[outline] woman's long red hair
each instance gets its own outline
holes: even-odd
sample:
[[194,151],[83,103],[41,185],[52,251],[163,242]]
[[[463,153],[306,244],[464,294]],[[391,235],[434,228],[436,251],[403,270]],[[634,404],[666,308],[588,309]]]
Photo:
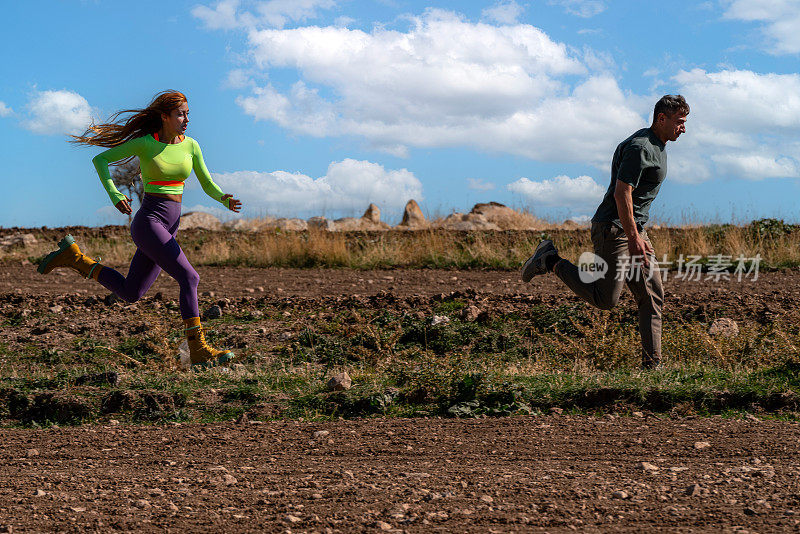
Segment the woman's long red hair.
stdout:
[[[93,124],[80,136],[72,136],[71,143],[111,148],[122,144],[131,139],[158,132],[162,126],[161,113],[168,115],[187,101],[186,95],[178,91],[168,90],[157,94],[146,108],[119,111],[110,117],[106,123],[100,124]],[[122,117],[127,114],[131,116]]]

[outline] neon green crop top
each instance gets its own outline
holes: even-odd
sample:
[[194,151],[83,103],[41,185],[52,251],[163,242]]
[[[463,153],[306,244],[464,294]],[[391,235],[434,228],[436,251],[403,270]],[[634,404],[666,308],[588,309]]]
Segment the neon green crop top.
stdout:
[[185,181],[193,169],[206,195],[228,206],[226,201],[222,201],[223,192],[213,181],[204,162],[201,150],[197,142],[186,135],[181,143],[168,144],[158,141],[151,135],[146,135],[128,141],[118,146],[109,149],[95,156],[92,161],[103,184],[114,206],[126,197],[118,191],[112,180],[108,168],[109,164],[133,156],[138,156],[145,193],[182,194]]

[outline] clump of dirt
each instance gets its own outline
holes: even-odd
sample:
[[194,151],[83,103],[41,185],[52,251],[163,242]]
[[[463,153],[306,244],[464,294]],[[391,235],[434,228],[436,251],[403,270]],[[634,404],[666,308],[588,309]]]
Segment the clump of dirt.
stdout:
[[137,420],[157,419],[174,415],[176,411],[184,406],[186,401],[185,395],[178,393],[170,393],[154,390],[115,390],[106,394],[101,401],[101,412],[106,415],[127,412],[132,412]]
[[15,391],[11,391],[6,394],[8,409],[11,418],[19,420],[24,423],[30,423],[45,424],[49,423],[64,424],[75,424],[92,418],[96,413],[96,409],[86,397],[57,392],[43,392],[31,395]]

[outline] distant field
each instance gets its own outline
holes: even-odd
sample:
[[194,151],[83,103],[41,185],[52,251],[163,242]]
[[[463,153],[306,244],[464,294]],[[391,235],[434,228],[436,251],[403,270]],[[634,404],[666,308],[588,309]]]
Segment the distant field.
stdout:
[[[354,232],[283,232],[275,230],[253,233],[229,231],[183,230],[179,232],[179,240],[193,265],[302,268],[321,267],[360,269],[395,268],[517,269],[527,258],[540,240],[545,237],[553,239],[563,256],[575,261],[582,251],[592,250],[587,228],[553,226],[544,231],[523,231],[517,230],[464,232],[441,230]],[[667,259],[666,268],[676,269],[680,258],[696,257],[695,264],[736,263],[737,258],[753,258],[760,255],[760,268],[770,269],[800,266],[800,227],[775,219],[764,219],[744,225],[718,225],[649,229],[659,260]],[[21,231],[34,234],[38,241],[35,245],[0,250],[0,260],[27,260],[35,262],[50,250],[55,242],[67,232],[73,233],[86,252],[114,265],[126,265],[133,253],[134,246],[124,225],[98,228],[77,227],[60,229],[0,229],[0,236]]]

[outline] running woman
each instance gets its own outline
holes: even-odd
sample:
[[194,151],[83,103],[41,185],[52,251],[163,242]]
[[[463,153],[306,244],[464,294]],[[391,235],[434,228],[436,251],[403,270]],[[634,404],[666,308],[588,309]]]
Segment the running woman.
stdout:
[[91,126],[82,136],[73,136],[73,143],[110,148],[93,158],[93,164],[113,204],[123,214],[131,214],[131,199],[120,193],[113,183],[108,168],[109,164],[125,162],[135,156],[139,159],[145,194],[141,205],[131,223],[131,236],[137,247],[126,277],[82,253],[72,236],[68,235],[58,243],[58,249],[48,255],[38,266],[39,273],[46,274],[57,268],[71,268],[86,278],[92,278],[125,301],[136,302],[148,291],[163,269],[178,282],[180,289],[180,309],[190,352],[191,366],[209,367],[224,364],[234,357],[230,351],[213,348],[206,342],[203,327],[200,322],[197,292],[199,277],[175,239],[180,219],[182,194],[185,181],[193,170],[206,194],[234,212],[240,212],[241,202],[224,193],[213,181],[204,162],[198,142],[185,135],[189,119],[188,100],[181,92],[165,91],[156,95],[147,108],[121,111],[112,116],[108,123]]

